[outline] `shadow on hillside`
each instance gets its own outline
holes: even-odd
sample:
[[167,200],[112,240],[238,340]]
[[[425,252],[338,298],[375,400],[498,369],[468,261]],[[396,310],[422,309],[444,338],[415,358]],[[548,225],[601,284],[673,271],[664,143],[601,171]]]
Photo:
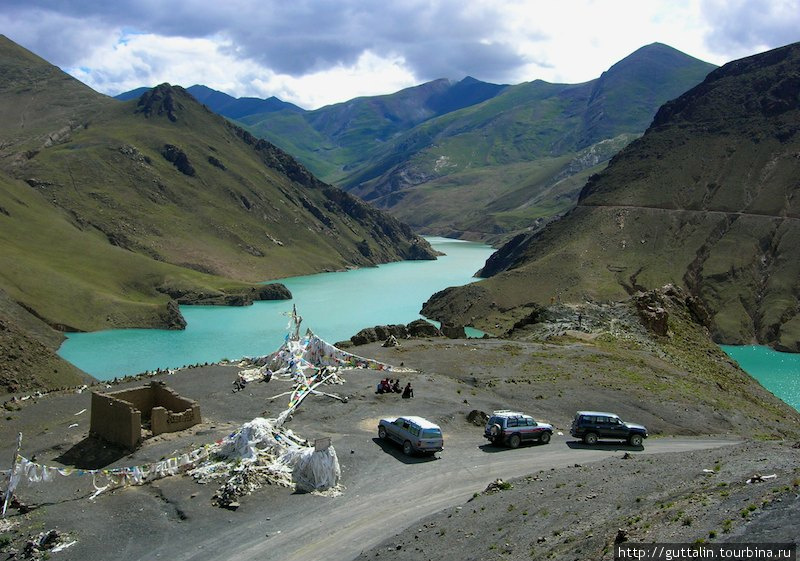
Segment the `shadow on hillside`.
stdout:
[[622,442],[599,442],[594,445],[590,445],[586,444],[581,441],[567,441],[567,446],[572,449],[596,450],[619,451],[623,450],[626,451],[640,451],[644,450],[644,446],[632,446]]
[[409,464],[425,463],[439,459],[434,455],[426,455],[416,454],[408,457],[403,451],[401,446],[395,442],[390,440],[384,440],[377,437],[373,437],[373,441],[387,454],[404,463]]
[[123,447],[108,442],[93,436],[88,436],[54,459],[62,464],[80,469],[100,469],[109,465],[130,454],[130,451]]

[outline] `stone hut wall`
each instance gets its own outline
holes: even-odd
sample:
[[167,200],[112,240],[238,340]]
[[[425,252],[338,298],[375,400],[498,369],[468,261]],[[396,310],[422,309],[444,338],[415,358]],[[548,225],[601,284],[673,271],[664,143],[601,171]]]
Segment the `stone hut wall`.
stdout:
[[153,387],[154,406],[151,415],[151,427],[153,435],[169,432],[174,432],[188,428],[201,422],[200,407],[195,401],[180,397],[175,391],[163,386]]
[[201,422],[200,407],[195,401],[180,397],[175,391],[158,382],[154,382],[149,385],[110,393],[92,392],[92,403],[90,433],[133,450],[139,445],[142,439],[142,421],[149,421],[153,435],[183,430]]
[[131,450],[136,448],[142,440],[141,431],[142,419],[140,410],[134,407],[132,403],[108,394],[93,392],[91,402],[90,433],[110,442],[119,444]]

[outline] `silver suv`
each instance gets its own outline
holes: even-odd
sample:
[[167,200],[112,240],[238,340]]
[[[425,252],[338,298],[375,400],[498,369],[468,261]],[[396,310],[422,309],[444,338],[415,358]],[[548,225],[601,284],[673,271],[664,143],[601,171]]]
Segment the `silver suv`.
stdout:
[[405,455],[410,455],[416,452],[422,453],[433,454],[443,449],[443,436],[439,426],[421,417],[415,416],[405,416],[401,417],[380,419],[378,427],[378,436],[382,439],[390,439],[402,444]]
[[484,437],[494,444],[506,444],[512,448],[517,448],[522,442],[531,441],[537,441],[542,444],[549,444],[553,430],[553,426],[547,423],[538,422],[529,415],[518,412],[506,410],[494,411],[488,420],[485,428]]

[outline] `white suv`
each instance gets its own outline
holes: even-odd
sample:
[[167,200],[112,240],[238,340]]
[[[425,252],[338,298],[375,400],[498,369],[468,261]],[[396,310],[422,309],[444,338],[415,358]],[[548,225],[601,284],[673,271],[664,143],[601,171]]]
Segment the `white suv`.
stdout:
[[421,417],[415,416],[380,419],[378,427],[378,436],[382,439],[390,439],[402,444],[405,455],[410,455],[416,452],[430,454],[443,450],[443,439],[442,432],[439,426]]

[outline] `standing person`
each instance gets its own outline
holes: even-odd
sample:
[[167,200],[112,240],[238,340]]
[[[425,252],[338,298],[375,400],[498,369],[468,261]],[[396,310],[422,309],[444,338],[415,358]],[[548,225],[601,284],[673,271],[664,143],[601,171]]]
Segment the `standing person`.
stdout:
[[405,386],[405,387],[402,394],[402,398],[406,399],[411,398],[413,398],[414,394],[413,389],[410,382]]

